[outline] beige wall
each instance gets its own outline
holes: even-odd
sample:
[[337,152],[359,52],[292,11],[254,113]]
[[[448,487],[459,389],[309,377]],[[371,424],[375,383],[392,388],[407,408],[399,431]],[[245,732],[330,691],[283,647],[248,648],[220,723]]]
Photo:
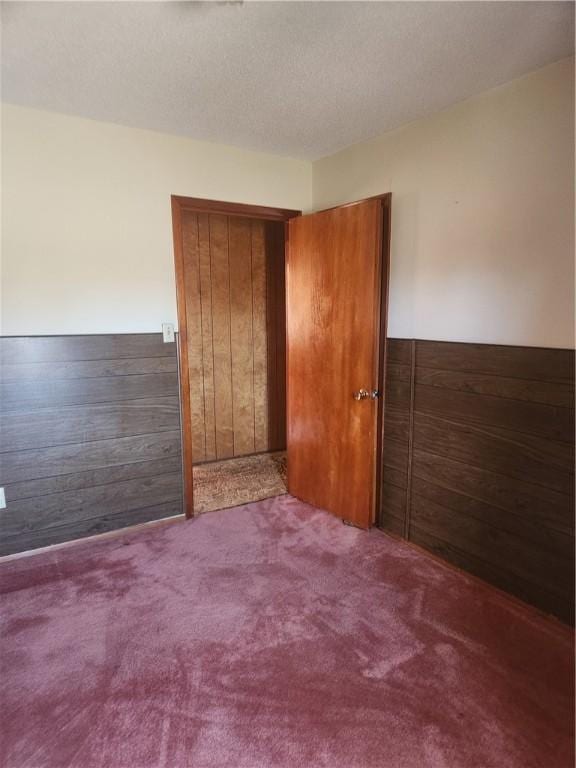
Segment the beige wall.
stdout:
[[567,59],[424,119],[316,162],[313,167],[313,202],[315,209],[391,191],[393,208],[389,332],[391,336],[539,346],[567,347],[574,346],[574,59]]
[[187,139],[7,105],[2,112],[2,193],[3,203],[2,268],[3,334],[38,334],[158,331],[162,322],[176,322],[170,195],[177,194],[311,210],[388,191],[393,193],[392,258],[389,332],[391,336],[560,347],[573,346],[574,241],[573,59],[565,60],[400,129],[311,164]]
[[160,331],[161,322],[176,322],[170,195],[175,194],[309,210],[311,202],[311,167],[310,163],[9,105],[2,106],[2,196],[3,208],[2,259],[3,335]]

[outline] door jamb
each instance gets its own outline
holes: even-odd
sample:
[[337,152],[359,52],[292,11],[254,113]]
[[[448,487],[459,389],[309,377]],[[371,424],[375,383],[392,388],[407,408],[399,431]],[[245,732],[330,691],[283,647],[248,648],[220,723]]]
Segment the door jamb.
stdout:
[[372,524],[379,526],[381,517],[382,491],[384,470],[383,466],[386,388],[386,373],[388,342],[388,318],[390,261],[392,197],[391,192],[380,196],[382,203],[382,214],[379,249],[380,255],[380,300],[377,309],[379,315],[377,327],[379,328],[378,341],[378,373],[377,378],[380,395],[378,402],[376,439],[376,464],[373,517]]
[[182,444],[183,498],[183,508],[187,519],[194,516],[193,494],[192,453],[192,429],[190,405],[190,387],[187,336],[187,325],[184,276],[185,269],[182,234],[182,216],[185,211],[243,217],[262,220],[287,222],[291,218],[301,215],[301,211],[295,210],[172,195],[171,200],[174,257],[176,284],[177,314],[178,324],[177,342],[180,397],[180,409]]

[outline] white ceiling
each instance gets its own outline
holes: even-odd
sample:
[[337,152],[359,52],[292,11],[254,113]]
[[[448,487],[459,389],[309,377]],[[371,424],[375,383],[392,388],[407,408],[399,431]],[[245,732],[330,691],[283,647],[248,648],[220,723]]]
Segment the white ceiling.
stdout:
[[570,2],[252,2],[239,3],[73,2],[3,2],[2,69],[4,101],[301,158],[315,159],[394,128],[571,54],[574,49],[574,5]]

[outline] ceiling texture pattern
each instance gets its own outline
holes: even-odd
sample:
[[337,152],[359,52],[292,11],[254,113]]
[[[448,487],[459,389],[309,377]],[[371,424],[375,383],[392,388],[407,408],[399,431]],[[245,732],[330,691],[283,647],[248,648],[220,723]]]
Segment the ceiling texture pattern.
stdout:
[[574,53],[574,4],[567,2],[247,2],[241,3],[135,2],[3,2],[2,7],[2,97],[7,102],[305,159],[316,159],[395,128]]

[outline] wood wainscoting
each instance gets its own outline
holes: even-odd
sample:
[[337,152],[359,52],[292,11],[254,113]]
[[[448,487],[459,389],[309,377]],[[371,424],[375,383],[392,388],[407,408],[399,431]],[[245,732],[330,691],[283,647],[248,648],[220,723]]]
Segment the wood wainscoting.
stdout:
[[388,349],[385,434],[383,457],[383,485],[380,524],[385,531],[401,536],[527,602],[570,623],[574,621],[574,353],[570,350],[390,339]]
[[2,440],[0,447],[0,485],[5,487],[7,507],[0,512],[0,555],[28,550],[183,513],[180,418],[176,344],[163,344],[161,334],[139,334],[0,338],[0,425]]

